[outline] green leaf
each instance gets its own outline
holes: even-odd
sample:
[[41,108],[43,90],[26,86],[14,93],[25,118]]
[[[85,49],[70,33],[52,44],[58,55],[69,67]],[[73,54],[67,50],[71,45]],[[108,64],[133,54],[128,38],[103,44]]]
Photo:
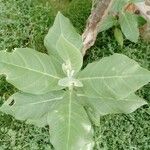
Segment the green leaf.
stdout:
[[139,35],[138,23],[137,19],[135,15],[128,12],[127,12],[120,14],[119,19],[119,20],[121,27],[122,31],[128,40],[129,40],[135,43],[138,41]]
[[44,127],[44,126],[48,125],[47,120],[48,116],[48,112],[53,111],[53,107],[60,102],[63,98],[64,93],[59,91],[60,92],[56,91],[58,92],[53,92],[40,95],[36,95],[25,93],[18,92],[9,97],[9,99],[4,103],[0,109],[2,112],[9,114],[13,116],[17,119],[20,120],[24,120],[28,123],[30,123],[40,127]]
[[146,19],[141,16],[137,15],[136,18],[137,16],[138,26],[139,27],[141,27],[147,23]]
[[86,113],[83,107],[79,103],[77,99],[77,97],[73,92],[69,91],[67,92],[57,92],[49,93],[42,95],[35,95],[23,93],[17,93],[10,97],[3,105],[0,110],[4,112],[12,115],[17,119],[22,120],[26,120],[27,123],[32,123],[36,125],[41,126],[49,125],[50,127],[50,138],[52,143],[56,150],[71,150],[69,149],[75,150],[80,149],[85,150],[90,149],[88,150],[92,150],[93,145],[92,138],[92,128]]
[[78,149],[87,150],[87,149],[92,150],[93,145],[91,137],[92,137],[92,133],[91,124],[85,111],[81,105],[78,102],[77,96],[71,92],[69,92],[64,96],[64,100],[62,104],[58,106],[57,107],[56,111],[58,112],[54,111],[50,114],[52,114],[48,121],[50,122],[48,123],[52,125],[50,126],[51,130],[51,141],[55,148],[55,149],[59,150],[61,147],[61,150],[80,150]]
[[110,97],[116,99],[121,99],[125,98],[146,84],[150,81],[150,72],[147,70],[139,66],[138,63],[124,55],[120,54],[114,54],[114,55],[107,57],[104,58],[97,62],[89,64],[84,70],[79,73],[78,78],[82,83],[84,88],[80,88],[83,90],[84,94],[91,97],[95,96],[102,97]]
[[123,35],[120,29],[119,28],[115,28],[114,32],[114,36],[116,40],[121,47],[123,47],[123,42],[124,38],[123,40]]
[[[79,94],[77,95],[81,98],[79,99],[85,102],[84,103],[92,109],[94,113],[96,113],[102,116],[102,115],[113,114],[119,113],[123,113],[128,114],[126,113],[131,113],[137,109],[138,108],[146,104],[148,104],[143,99],[139,97],[134,94],[132,94],[127,97],[122,99],[118,99],[111,97],[86,97],[88,96],[81,94]],[[99,121],[99,118],[96,119]]]
[[35,94],[41,94],[49,92],[49,91],[58,90],[62,88],[58,84],[59,79],[64,76],[61,67],[61,65],[54,57],[43,54],[32,49],[26,48],[15,49],[13,52],[0,51],[0,74],[2,74],[6,75],[6,80],[20,90],[24,92]]
[[66,71],[64,68],[64,72],[68,73],[67,72],[67,69],[75,71],[74,72],[74,74],[78,72],[79,72],[80,68],[81,69],[83,62],[83,57],[81,53],[77,47],[76,47],[71,43],[62,35],[61,34],[57,42],[56,47],[58,51],[58,53],[63,60],[64,62],[65,67],[66,65]]
[[58,57],[58,52],[58,51],[62,51],[62,52],[59,53],[62,56],[63,50],[64,51],[66,51],[65,49],[61,49],[62,47],[62,46],[58,44],[58,42],[62,36],[64,41],[65,39],[65,43],[68,43],[68,47],[72,48],[70,50],[71,52],[73,48],[73,52],[76,48],[77,51],[80,51],[82,47],[82,37],[77,33],[75,29],[71,23],[68,18],[64,17],[59,11],[56,17],[53,25],[50,29],[44,40],[44,43],[47,49],[49,54],[52,54]]
[[99,27],[99,31],[101,32],[107,30],[112,27],[116,24],[116,20],[112,15],[108,15],[102,22],[102,23]]
[[111,10],[114,12],[121,12],[126,4],[128,3],[128,0],[114,0]]

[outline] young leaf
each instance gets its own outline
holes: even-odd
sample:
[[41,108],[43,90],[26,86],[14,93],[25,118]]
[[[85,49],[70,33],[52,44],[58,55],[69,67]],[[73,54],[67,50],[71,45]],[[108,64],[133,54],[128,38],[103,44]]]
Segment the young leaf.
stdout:
[[88,65],[84,70],[79,73],[78,78],[82,83],[83,84],[83,88],[82,89],[85,95],[92,97],[94,96],[105,97],[110,97],[116,99],[121,99],[125,98],[131,94],[150,81],[150,72],[147,70],[139,66],[138,63],[124,55],[120,54],[114,54],[114,55],[107,57],[104,58],[97,62]]
[[71,87],[73,85],[76,87],[82,87],[83,86],[82,82],[81,82],[78,80],[74,78],[65,77],[67,78],[60,79],[58,83],[60,86],[69,87]]
[[[86,104],[95,112],[102,116],[102,115],[113,114],[119,113],[123,113],[128,114],[126,113],[131,113],[143,105],[148,104],[143,99],[139,97],[134,94],[132,94],[127,97],[122,99],[118,99],[111,97],[87,97],[87,96],[83,94],[79,94],[77,95],[81,98],[79,99],[85,102],[83,103]],[[99,117],[98,120],[99,122]]]
[[16,118],[20,120],[25,120],[29,123],[34,123],[35,125],[42,126],[49,125],[50,127],[50,139],[56,150],[71,150],[69,149],[75,150],[79,149],[88,150],[86,149],[91,150],[93,146],[92,135],[92,128],[86,113],[83,107],[78,102],[77,97],[72,91],[68,92],[55,92],[42,95],[34,95],[23,93],[17,93],[10,97],[9,100],[4,103],[0,110],[4,112],[12,115]]
[[[66,64],[66,73],[68,68],[71,72],[72,69],[74,72],[74,74],[78,72],[79,72],[80,68],[81,69],[83,62],[83,57],[80,51],[71,43],[67,40],[66,41],[65,37],[62,35],[61,34],[57,42],[56,47],[58,51],[59,56],[63,59],[64,63],[65,66]],[[65,72],[65,69],[64,70]]]
[[[46,93],[50,91],[57,90],[61,89],[61,88],[58,84],[59,79],[64,76],[62,71],[61,66],[58,62],[54,57],[43,54],[32,49],[26,48],[21,48],[17,49],[12,52],[0,51],[0,74],[2,74],[6,75],[6,80],[20,90],[24,92],[26,92],[34,94],[41,94]],[[56,65],[58,70],[57,72],[56,67]]]
[[114,33],[115,38],[120,46],[123,47],[123,42],[124,38],[123,40],[123,35],[120,29],[119,28],[115,28]]
[[107,30],[112,27],[116,24],[116,20],[115,19],[112,15],[108,15],[106,18],[105,20],[104,18],[104,20],[100,26],[99,27],[99,32],[101,32]]
[[72,25],[69,20],[65,17],[59,12],[56,17],[54,24],[50,29],[49,32],[45,38],[44,43],[48,50],[48,53],[51,54],[51,53],[58,57],[59,55],[67,67],[68,65],[70,70],[74,70],[75,73],[79,71],[81,69],[83,61],[83,59],[82,55],[80,51],[82,47],[82,40],[81,36],[77,33]]
[[119,19],[119,20],[121,27],[122,31],[128,40],[129,40],[136,43],[138,41],[139,35],[138,23],[137,19],[135,15],[128,12],[127,12],[120,14]]

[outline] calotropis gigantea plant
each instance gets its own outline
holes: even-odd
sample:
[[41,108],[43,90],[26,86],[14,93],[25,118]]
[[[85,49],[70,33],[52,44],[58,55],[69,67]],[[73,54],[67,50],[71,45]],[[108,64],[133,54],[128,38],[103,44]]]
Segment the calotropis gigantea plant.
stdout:
[[150,72],[147,70],[139,66],[138,63],[124,55],[120,54],[115,54],[111,56],[103,58],[99,61],[89,64],[85,69],[81,70],[83,62],[83,57],[81,53],[82,43],[81,37],[75,30],[67,18],[66,18],[60,13],[58,13],[55,20],[54,24],[50,29],[45,38],[44,43],[48,51],[48,55],[36,51],[28,48],[18,48],[10,52],[4,51],[0,51],[0,74],[6,75],[6,80],[20,90],[20,91],[11,96],[2,106],[0,110],[5,113],[9,114],[20,120],[24,120],[29,123],[42,127],[49,125],[50,129],[50,140],[56,150],[93,150],[93,131],[90,117],[94,117],[99,120],[99,116],[115,113],[131,113],[141,106],[147,104],[143,99],[133,93],[150,81]]

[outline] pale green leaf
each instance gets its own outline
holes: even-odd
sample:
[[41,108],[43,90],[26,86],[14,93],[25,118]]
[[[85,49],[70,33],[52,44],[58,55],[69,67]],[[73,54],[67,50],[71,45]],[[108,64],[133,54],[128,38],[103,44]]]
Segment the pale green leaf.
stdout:
[[112,15],[108,15],[102,22],[100,26],[99,27],[99,32],[101,32],[107,30],[112,27],[116,24],[116,20]]
[[135,15],[128,12],[124,12],[126,13],[121,13],[119,17],[119,21],[121,26],[121,29],[123,33],[126,37],[127,39],[131,41],[136,43],[138,41],[139,35],[138,23],[137,19]]
[[114,33],[115,38],[118,43],[122,48],[123,46],[123,42],[124,38],[123,40],[123,35],[120,29],[119,28],[115,28]]
[[59,12],[56,17],[55,20],[54,24],[50,29],[44,41],[46,47],[47,47],[49,55],[50,54],[52,54],[58,57],[59,56],[63,61],[65,65],[69,66],[70,71],[71,70],[74,70],[75,73],[79,71],[81,69],[83,61],[83,57],[80,50],[81,50],[82,46],[82,39],[81,37],[75,30],[68,18],[65,17]]
[[129,1],[130,0],[114,0],[114,2],[113,2],[111,10],[114,12],[119,12],[123,11],[124,7]]
[[50,125],[50,138],[52,143],[56,150],[75,150],[79,149],[86,150],[92,150],[93,145],[92,136],[92,129],[91,124],[85,111],[78,101],[77,96],[73,93],[71,91],[65,92],[61,91],[63,92],[57,92],[49,93],[42,95],[35,95],[23,93],[17,93],[11,96],[2,106],[0,110],[5,113],[13,115],[16,119],[23,120],[24,120],[28,123],[32,123],[38,126],[42,127],[46,125]]
[[74,73],[80,72],[78,71],[81,69],[83,62],[83,57],[81,53],[78,48],[74,46],[76,45],[74,45],[67,40],[64,35],[60,35],[60,36],[56,44],[56,47],[58,51],[58,53],[63,60],[65,65],[68,66],[69,71],[70,70],[74,70]]
[[92,137],[92,133],[91,124],[85,111],[81,105],[78,102],[77,96],[71,92],[69,92],[64,96],[64,100],[62,104],[61,102],[61,105],[57,106],[56,111],[51,112],[51,116],[48,121],[49,121],[51,132],[51,136],[50,136],[52,144],[53,144],[56,150],[92,150],[93,143],[91,137]]
[[46,93],[53,90],[58,90],[62,88],[58,85],[58,83],[59,79],[64,76],[61,67],[61,65],[54,57],[43,54],[32,49],[26,48],[19,48],[17,49],[16,49],[12,52],[0,51],[0,74],[2,74],[6,75],[6,80],[20,90],[24,92],[26,92],[36,94],[41,94]]
[[[122,99],[118,99],[111,97],[87,97],[86,95],[82,94],[78,94],[78,95],[80,98],[80,100],[84,101],[85,107],[86,105],[92,109],[94,114],[105,115],[110,114],[123,113],[128,114],[126,113],[131,113],[137,109],[138,108],[146,104],[148,104],[143,99],[139,97],[134,94],[132,94],[127,97]],[[99,122],[99,117],[98,119],[96,118]]]
[[64,93],[59,91],[60,92],[53,92],[45,94],[39,95],[34,95],[26,93],[16,93],[10,97],[9,98],[2,106],[0,109],[2,112],[9,114],[13,116],[17,119],[20,120],[24,120],[28,123],[35,124],[36,126],[43,127],[47,125],[48,125],[47,120],[48,116],[48,112],[54,111],[53,110],[53,109],[63,98]]
[[86,96],[90,95],[88,96],[110,97],[116,99],[122,99],[128,96],[132,93],[136,91],[143,86],[149,82],[150,82],[150,72],[147,70],[139,66],[138,63],[124,55],[120,54],[114,54],[114,55],[107,57],[103,58],[99,61],[88,65],[84,70],[79,73],[78,78],[83,84],[83,88],[82,89]]

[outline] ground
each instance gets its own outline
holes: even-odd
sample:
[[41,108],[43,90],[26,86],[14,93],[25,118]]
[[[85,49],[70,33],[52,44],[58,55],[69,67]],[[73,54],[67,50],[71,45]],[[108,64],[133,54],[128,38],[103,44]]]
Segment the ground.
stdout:
[[[83,32],[87,18],[90,12],[91,2],[90,0],[27,0],[0,0],[0,50],[6,49],[11,50],[16,47],[30,47],[42,52],[47,52],[43,44],[43,39],[52,23],[57,12],[59,10],[71,20],[79,33]],[[95,142],[95,150],[150,150],[150,110],[149,105],[147,105],[128,115],[108,115],[100,118],[100,126],[94,128],[95,132],[94,136]],[[0,150],[47,150],[51,149],[51,145],[50,145],[48,128],[40,128],[17,121],[10,116],[0,113]],[[125,39],[125,44],[123,48],[119,47],[113,36],[112,29],[110,30],[99,34],[96,43],[87,53],[84,60],[84,66],[93,61],[112,54],[113,53],[122,53],[137,61],[142,66],[150,70],[150,44],[145,43],[141,40],[136,44],[132,43]],[[2,104],[10,95],[16,91],[14,87],[6,82],[4,77],[0,76],[0,104]],[[150,105],[150,83],[138,91],[137,94],[145,99]]]

